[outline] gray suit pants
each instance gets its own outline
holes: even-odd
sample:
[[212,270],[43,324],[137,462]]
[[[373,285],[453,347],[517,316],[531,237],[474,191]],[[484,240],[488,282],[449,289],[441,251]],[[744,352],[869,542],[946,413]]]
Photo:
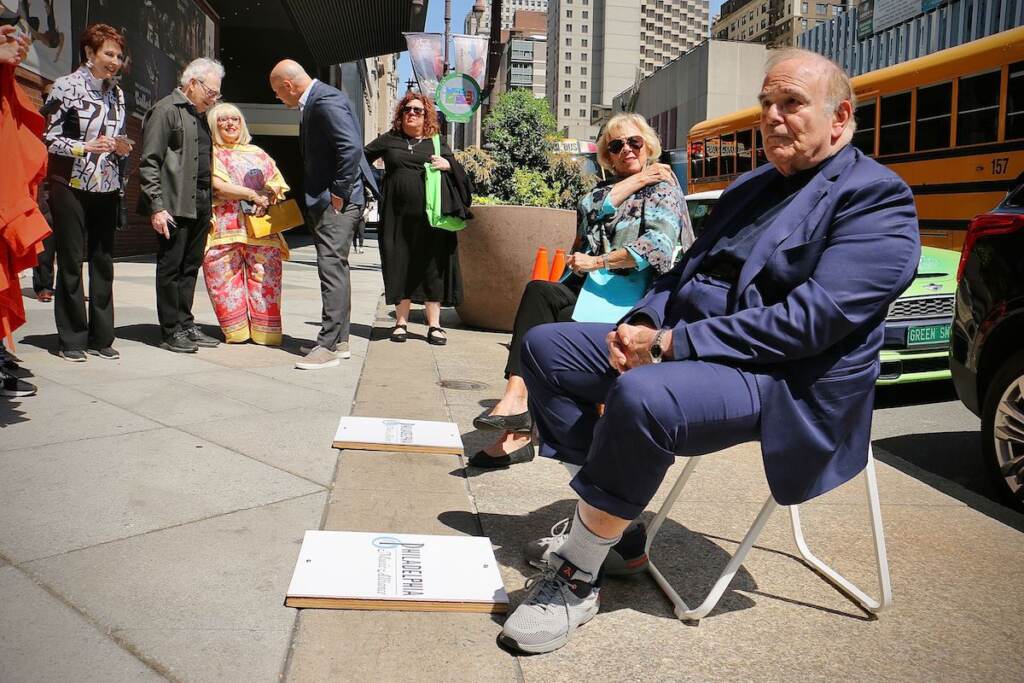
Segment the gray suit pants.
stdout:
[[314,232],[318,271],[321,284],[322,306],[322,326],[317,341],[318,345],[331,351],[335,351],[339,342],[348,342],[350,333],[351,297],[351,282],[349,268],[349,254],[355,225],[361,219],[362,205],[346,203],[341,212],[337,213],[329,205],[316,223]]

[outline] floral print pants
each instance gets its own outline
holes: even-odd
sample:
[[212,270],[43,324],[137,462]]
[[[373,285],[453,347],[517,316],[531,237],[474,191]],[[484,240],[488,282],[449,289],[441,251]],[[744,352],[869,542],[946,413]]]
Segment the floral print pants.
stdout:
[[282,262],[280,248],[233,243],[213,246],[207,250],[203,263],[204,278],[214,311],[228,343],[240,343],[251,339],[257,344],[276,345],[281,344],[281,310]]

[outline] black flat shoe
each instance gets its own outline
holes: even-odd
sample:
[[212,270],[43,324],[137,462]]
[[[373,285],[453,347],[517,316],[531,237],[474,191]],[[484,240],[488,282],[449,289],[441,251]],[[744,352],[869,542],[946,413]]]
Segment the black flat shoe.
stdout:
[[532,431],[533,424],[529,411],[514,415],[493,415],[483,414],[474,419],[473,424],[476,428],[482,430],[511,432],[518,433],[528,433]]
[[389,336],[390,341],[398,343],[404,343],[407,339],[407,325],[395,325],[392,329],[391,333]]
[[442,346],[447,344],[447,339],[445,331],[440,327],[434,327],[432,326],[428,328],[427,340],[429,344]]
[[506,468],[513,464],[518,464],[531,461],[534,456],[533,444],[528,444],[512,452],[512,453],[495,457],[488,454],[483,450],[479,451],[467,461],[467,465],[481,469],[493,469]]

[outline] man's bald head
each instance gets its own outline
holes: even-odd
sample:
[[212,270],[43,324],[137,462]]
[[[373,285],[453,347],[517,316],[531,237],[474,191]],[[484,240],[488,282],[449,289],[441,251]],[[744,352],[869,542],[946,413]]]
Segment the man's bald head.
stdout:
[[312,79],[298,62],[290,59],[285,59],[276,64],[270,73],[270,84],[277,98],[287,106],[293,108],[298,106],[299,100],[312,83]]
[[[850,77],[846,73],[838,64],[823,55],[808,50],[797,48],[785,48],[771,51],[765,65],[766,75],[783,63],[789,61],[798,61],[809,66],[819,73],[824,83],[828,106],[834,111],[841,101],[848,100],[852,109],[856,110],[856,100]],[[851,120],[851,126],[856,125]]]

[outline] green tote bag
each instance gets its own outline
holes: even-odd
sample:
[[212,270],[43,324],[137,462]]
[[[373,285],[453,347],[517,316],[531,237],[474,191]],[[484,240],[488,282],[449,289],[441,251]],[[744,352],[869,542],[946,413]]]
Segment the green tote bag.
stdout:
[[[430,163],[425,163],[425,181],[426,211],[429,223],[434,227],[454,232],[459,231],[466,227],[466,221],[460,218],[441,214],[442,171],[433,168]],[[440,149],[439,136],[435,134],[432,138],[434,154],[440,156]]]

